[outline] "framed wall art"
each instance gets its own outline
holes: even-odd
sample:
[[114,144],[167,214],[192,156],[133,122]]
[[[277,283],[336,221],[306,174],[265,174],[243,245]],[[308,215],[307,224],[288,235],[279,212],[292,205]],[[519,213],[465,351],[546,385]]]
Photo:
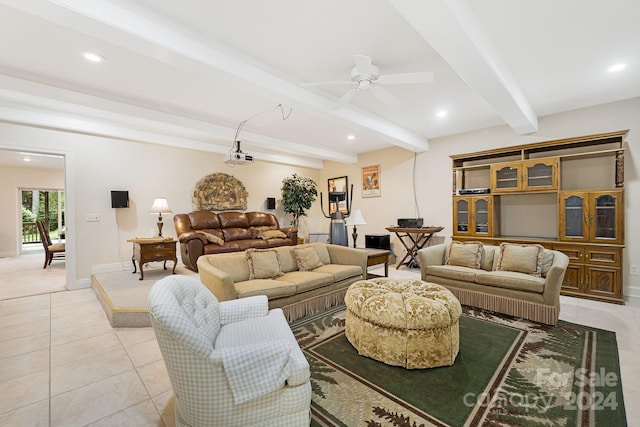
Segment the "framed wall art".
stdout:
[[349,212],[348,201],[348,180],[347,176],[328,179],[329,201],[329,213],[332,214],[337,211],[347,214]]
[[376,165],[372,166],[362,167],[362,198],[377,197],[381,196],[380,175],[380,165]]

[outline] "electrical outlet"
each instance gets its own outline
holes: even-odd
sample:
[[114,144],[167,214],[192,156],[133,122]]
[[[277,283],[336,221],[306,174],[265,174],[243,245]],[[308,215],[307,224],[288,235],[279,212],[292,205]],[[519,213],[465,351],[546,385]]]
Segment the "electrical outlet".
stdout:
[[94,213],[90,213],[85,215],[85,221],[88,222],[97,222],[100,220],[99,215],[100,214]]
[[632,275],[636,276],[640,275],[640,266],[638,265],[630,265],[630,267],[629,274]]

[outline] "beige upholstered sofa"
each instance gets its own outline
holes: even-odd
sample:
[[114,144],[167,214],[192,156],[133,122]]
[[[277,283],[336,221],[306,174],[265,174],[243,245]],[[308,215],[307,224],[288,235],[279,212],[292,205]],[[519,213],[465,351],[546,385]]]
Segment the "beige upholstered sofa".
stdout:
[[531,320],[542,323],[555,325],[560,311],[559,296],[561,286],[569,260],[567,256],[561,252],[545,249],[539,245],[525,245],[504,243],[499,246],[483,245],[477,242],[454,242],[421,249],[418,253],[421,271],[421,278],[425,281],[445,286],[459,299],[462,304]]
[[367,251],[359,249],[317,242],[303,245],[277,247],[268,249],[250,249],[244,252],[214,254],[204,255],[198,258],[197,264],[201,282],[214,294],[219,301],[225,301],[257,295],[266,295],[269,300],[269,308],[281,308],[289,321],[320,311],[343,302],[347,288],[354,282],[365,278],[367,267]]

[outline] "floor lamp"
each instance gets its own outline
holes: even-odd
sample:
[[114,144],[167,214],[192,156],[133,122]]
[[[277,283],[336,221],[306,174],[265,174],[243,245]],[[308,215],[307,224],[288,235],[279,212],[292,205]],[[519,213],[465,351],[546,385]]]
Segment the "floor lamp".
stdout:
[[358,234],[357,233],[357,225],[366,225],[366,221],[364,219],[360,210],[356,209],[356,210],[352,211],[350,216],[347,218],[346,222],[347,226],[352,225],[353,227],[352,237],[353,241],[353,246],[355,249]]

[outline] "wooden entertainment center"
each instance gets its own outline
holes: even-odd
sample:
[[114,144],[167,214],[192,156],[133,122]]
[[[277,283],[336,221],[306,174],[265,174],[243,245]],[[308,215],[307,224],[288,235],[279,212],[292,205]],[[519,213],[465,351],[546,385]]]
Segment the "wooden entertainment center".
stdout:
[[528,144],[453,156],[453,239],[463,241],[473,240],[496,245],[505,242],[535,243],[567,254],[570,260],[561,291],[565,295],[623,304],[622,277],[624,238],[624,152],[628,130]]

